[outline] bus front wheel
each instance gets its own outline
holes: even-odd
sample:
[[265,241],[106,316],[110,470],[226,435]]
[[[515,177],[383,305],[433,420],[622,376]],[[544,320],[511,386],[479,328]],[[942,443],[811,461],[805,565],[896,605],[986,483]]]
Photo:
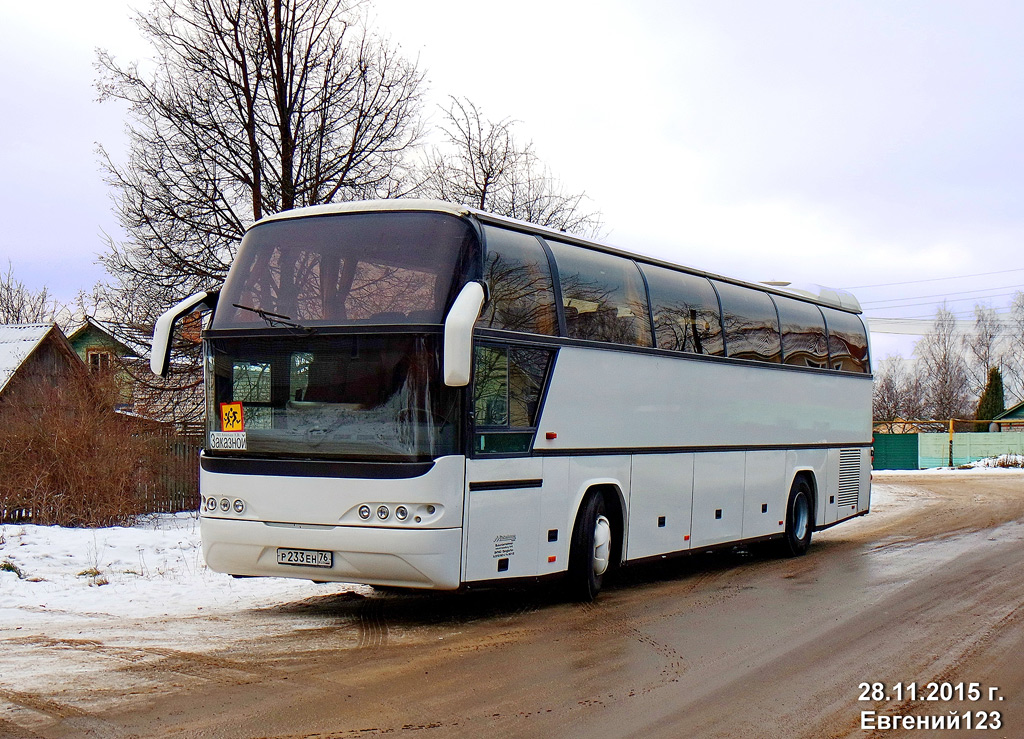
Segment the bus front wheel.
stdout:
[[583,601],[592,601],[601,589],[604,577],[611,562],[612,550],[612,528],[607,513],[604,497],[599,493],[591,493],[585,500],[580,509],[572,536],[568,574],[571,592],[574,598]]
[[810,545],[813,527],[811,493],[811,488],[805,478],[801,477],[795,480],[792,486],[787,507],[786,527],[780,549],[782,554],[792,557],[804,555],[808,550]]

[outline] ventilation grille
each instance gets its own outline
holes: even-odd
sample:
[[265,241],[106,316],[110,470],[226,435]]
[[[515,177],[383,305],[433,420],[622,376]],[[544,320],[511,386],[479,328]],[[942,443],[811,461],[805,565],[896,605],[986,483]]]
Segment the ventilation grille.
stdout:
[[857,506],[860,486],[860,471],[861,449],[844,449],[840,451],[839,472],[839,485],[837,501],[840,506]]

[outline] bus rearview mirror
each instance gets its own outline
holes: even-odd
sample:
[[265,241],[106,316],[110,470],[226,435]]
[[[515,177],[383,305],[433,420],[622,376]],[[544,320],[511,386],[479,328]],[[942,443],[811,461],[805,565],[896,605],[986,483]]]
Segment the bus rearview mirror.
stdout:
[[471,372],[473,329],[484,304],[486,295],[482,284],[478,282],[469,282],[463,288],[454,302],[445,320],[443,355],[443,377],[445,385],[452,387],[463,387],[469,384]]
[[158,376],[166,377],[170,361],[171,342],[174,326],[182,317],[198,309],[213,310],[215,306],[219,295],[219,291],[204,291],[193,295],[181,301],[160,316],[155,325],[153,335],[150,362],[151,371]]

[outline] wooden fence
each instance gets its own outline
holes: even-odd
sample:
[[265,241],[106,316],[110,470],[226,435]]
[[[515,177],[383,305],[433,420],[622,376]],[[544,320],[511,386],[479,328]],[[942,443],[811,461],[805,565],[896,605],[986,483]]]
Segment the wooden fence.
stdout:
[[197,510],[199,506],[199,455],[203,445],[204,437],[200,435],[174,435],[166,437],[165,462],[164,467],[156,482],[151,488],[140,490],[145,513],[170,513],[188,510]]

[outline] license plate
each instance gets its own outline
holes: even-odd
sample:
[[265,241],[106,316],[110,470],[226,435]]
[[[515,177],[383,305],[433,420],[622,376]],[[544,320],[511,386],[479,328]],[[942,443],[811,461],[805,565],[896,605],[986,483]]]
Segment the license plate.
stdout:
[[277,551],[277,564],[312,567],[329,568],[333,566],[333,553],[329,551],[279,548]]

